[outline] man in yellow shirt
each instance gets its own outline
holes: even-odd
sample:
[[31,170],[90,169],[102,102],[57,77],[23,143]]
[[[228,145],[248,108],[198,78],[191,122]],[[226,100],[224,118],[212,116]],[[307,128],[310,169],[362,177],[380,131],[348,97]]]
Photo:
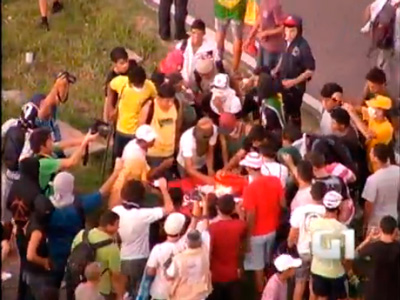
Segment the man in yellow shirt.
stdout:
[[[388,144],[391,142],[393,135],[393,128],[386,116],[386,112],[392,107],[392,102],[390,98],[380,95],[376,95],[375,97],[367,101],[366,102],[367,107],[362,107],[363,120],[358,116],[353,106],[347,103],[345,103],[342,107],[348,111],[352,120],[358,129],[364,136],[366,140],[367,159],[369,159],[369,154],[375,145],[379,143]],[[369,160],[369,168],[371,172],[375,172],[377,170],[377,166]]]
[[[117,76],[109,83],[109,88],[118,95],[117,107],[110,111],[110,119],[116,119],[116,131],[113,149],[113,161],[117,157],[121,157],[124,148],[127,143],[134,138],[135,132],[139,124],[139,116],[143,103],[148,99],[155,98],[157,94],[155,86],[151,81],[146,79],[146,75],[145,70],[140,66],[128,70],[127,76]],[[109,93],[107,94],[111,95],[114,93]]]
[[[148,124],[155,132],[157,136],[153,146],[147,150],[147,161],[150,167],[154,168],[160,165],[164,161],[169,159],[173,161],[173,156],[175,151],[180,132],[179,104],[175,99],[175,90],[174,86],[168,83],[163,83],[158,89],[158,95],[156,99],[148,101],[144,106],[140,114],[140,124]],[[171,178],[169,171],[168,174],[162,174],[167,178]]]

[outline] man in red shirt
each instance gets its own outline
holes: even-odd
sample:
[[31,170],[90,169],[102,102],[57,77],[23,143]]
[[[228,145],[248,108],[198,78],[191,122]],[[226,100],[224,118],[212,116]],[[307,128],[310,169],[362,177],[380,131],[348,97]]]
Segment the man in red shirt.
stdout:
[[243,207],[248,227],[249,234],[251,234],[250,241],[250,251],[246,255],[243,268],[247,271],[255,271],[256,286],[258,293],[262,293],[264,285],[264,269],[270,262],[271,251],[275,240],[276,231],[278,227],[282,206],[284,206],[284,194],[281,182],[276,176],[264,176],[261,174],[262,158],[257,152],[250,152],[239,164],[245,168],[249,175],[250,183],[244,190],[243,199]]
[[246,247],[246,222],[239,219],[234,219],[230,216],[235,212],[235,203],[232,195],[224,195],[217,200],[217,209],[218,215],[209,226],[210,242],[210,255],[213,291],[211,295],[206,299],[213,300],[240,300],[240,271]]

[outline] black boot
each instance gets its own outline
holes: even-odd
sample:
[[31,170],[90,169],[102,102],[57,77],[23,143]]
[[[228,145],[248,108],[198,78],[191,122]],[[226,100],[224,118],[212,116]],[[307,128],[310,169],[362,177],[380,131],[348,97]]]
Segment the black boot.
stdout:
[[41,21],[39,25],[40,27],[46,29],[46,31],[49,31],[50,29],[47,17],[43,17],[42,16]]
[[58,1],[54,1],[53,4],[52,9],[52,13],[55,14],[61,11],[62,11],[63,7],[63,4],[62,3]]

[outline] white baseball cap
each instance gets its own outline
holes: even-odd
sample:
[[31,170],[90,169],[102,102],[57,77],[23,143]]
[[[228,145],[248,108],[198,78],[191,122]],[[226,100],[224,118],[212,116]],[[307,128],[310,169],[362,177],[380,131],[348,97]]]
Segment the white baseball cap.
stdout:
[[294,258],[290,255],[286,254],[281,254],[281,255],[277,257],[274,261],[274,264],[276,268],[279,272],[283,272],[291,268],[297,268],[301,266],[302,262],[300,258]]
[[167,218],[164,224],[164,229],[167,235],[178,235],[182,230],[185,224],[186,220],[185,216],[183,214],[179,213],[171,213]]
[[143,140],[149,143],[153,141],[157,138],[157,135],[155,131],[151,126],[147,125],[142,125],[138,127],[135,134],[137,140],[138,139]]
[[225,89],[229,87],[229,77],[228,75],[223,73],[218,73],[220,74],[215,75],[213,82],[213,86],[216,88],[221,89]]
[[244,159],[240,161],[239,165],[244,167],[248,167],[254,169],[259,169],[262,167],[263,161],[262,157],[259,153],[255,152],[251,152],[247,154]]
[[324,206],[329,209],[333,209],[338,208],[341,203],[343,199],[343,197],[338,192],[334,191],[328,191],[323,198],[323,202],[322,200]]

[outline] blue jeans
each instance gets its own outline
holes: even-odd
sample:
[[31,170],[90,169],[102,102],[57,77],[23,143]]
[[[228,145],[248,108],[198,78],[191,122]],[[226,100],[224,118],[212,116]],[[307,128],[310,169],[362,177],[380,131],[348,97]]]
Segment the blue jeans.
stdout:
[[266,66],[272,70],[273,69],[277,66],[281,53],[276,53],[270,52],[266,50],[261,47],[259,53],[258,64],[260,67],[265,66]]
[[263,270],[270,262],[271,253],[275,240],[276,233],[275,231],[268,234],[259,236],[252,236],[250,240],[251,252],[247,253],[244,262],[244,269],[247,271],[252,271]]

